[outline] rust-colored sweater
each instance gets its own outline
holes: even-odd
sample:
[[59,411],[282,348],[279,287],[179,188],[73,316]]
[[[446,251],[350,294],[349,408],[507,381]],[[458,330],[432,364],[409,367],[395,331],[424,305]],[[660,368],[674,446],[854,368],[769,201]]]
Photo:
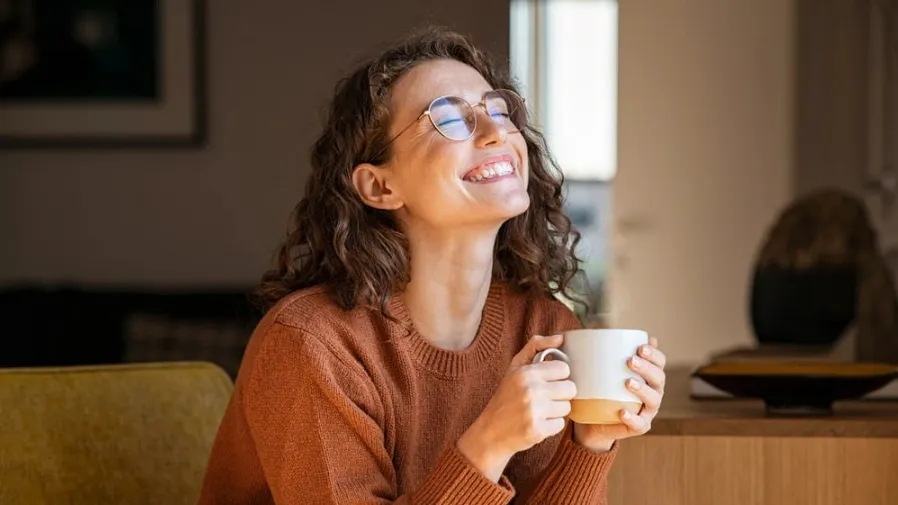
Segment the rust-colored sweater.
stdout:
[[533,334],[549,335],[580,326],[567,307],[552,298],[517,294],[501,283],[492,283],[478,333],[470,346],[462,352],[440,349],[427,342],[415,330],[401,297],[393,297],[389,306],[390,317],[368,307],[343,312],[320,287],[294,293],[269,312],[257,328],[246,351],[233,396],[215,440],[202,491],[201,504],[277,505],[436,504],[448,505],[553,504],[605,504],[606,479],[618,446],[606,453],[594,453],[574,443],[569,429],[513,457],[498,484],[484,477],[455,449],[458,438],[482,412],[507,370],[512,358]]

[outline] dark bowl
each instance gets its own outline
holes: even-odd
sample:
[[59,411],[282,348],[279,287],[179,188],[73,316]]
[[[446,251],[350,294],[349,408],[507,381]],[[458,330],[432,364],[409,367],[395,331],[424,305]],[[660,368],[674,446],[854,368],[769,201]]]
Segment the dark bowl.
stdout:
[[837,363],[767,362],[761,363],[734,362],[730,363],[716,363],[704,366],[695,371],[693,375],[713,386],[736,397],[762,399],[770,414],[827,414],[832,412],[832,406],[835,401],[858,399],[884,386],[898,377],[898,369],[893,365],[873,363]]
[[755,336],[760,344],[831,345],[840,337],[855,318],[857,291],[857,274],[854,268],[839,268],[833,267],[803,270],[794,270],[775,267],[757,269],[753,277],[750,299],[750,317]]

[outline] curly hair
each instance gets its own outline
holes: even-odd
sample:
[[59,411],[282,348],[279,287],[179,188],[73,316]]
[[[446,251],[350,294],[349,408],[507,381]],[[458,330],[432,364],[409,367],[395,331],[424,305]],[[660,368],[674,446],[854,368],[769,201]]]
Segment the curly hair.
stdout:
[[[478,71],[494,89],[517,89],[512,80],[466,37],[442,28],[429,28],[407,38],[363,65],[337,84],[324,130],[311,149],[312,172],[307,183],[304,196],[291,214],[289,232],[277,251],[275,267],[265,273],[255,294],[260,305],[267,310],[292,291],[323,284],[342,308],[350,309],[361,303],[384,309],[391,295],[402,290],[409,280],[409,244],[392,213],[367,206],[360,199],[352,182],[353,168],[363,162],[381,164],[390,157],[387,135],[391,119],[389,100],[392,87],[397,80],[415,66],[430,60],[453,59],[468,65]],[[543,136],[529,125],[522,132],[527,145],[530,174],[528,191],[531,203],[527,211],[503,223],[496,240],[493,277],[520,291],[569,294],[572,281],[578,274],[580,262],[573,250],[581,238],[562,209],[563,175],[549,154]]]

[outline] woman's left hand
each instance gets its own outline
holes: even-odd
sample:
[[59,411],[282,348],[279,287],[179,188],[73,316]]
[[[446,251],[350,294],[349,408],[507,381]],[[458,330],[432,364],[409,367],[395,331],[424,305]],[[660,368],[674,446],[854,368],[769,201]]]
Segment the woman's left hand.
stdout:
[[627,379],[626,387],[643,401],[643,406],[638,415],[622,409],[621,416],[622,424],[606,425],[590,425],[574,423],[573,437],[576,442],[592,450],[600,452],[610,450],[615,441],[645,434],[650,430],[652,422],[659,410],[663,399],[666,376],[664,370],[666,363],[666,357],[658,348],[657,338],[649,338],[649,344],[640,347],[637,354],[629,360],[628,366],[645,380]]

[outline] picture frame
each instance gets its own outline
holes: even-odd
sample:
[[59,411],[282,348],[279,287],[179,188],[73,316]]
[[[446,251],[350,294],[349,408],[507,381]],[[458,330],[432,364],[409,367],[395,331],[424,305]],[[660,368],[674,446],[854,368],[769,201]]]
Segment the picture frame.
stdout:
[[0,148],[201,147],[206,142],[205,0],[78,0],[0,0],[7,3],[8,15],[0,21]]

